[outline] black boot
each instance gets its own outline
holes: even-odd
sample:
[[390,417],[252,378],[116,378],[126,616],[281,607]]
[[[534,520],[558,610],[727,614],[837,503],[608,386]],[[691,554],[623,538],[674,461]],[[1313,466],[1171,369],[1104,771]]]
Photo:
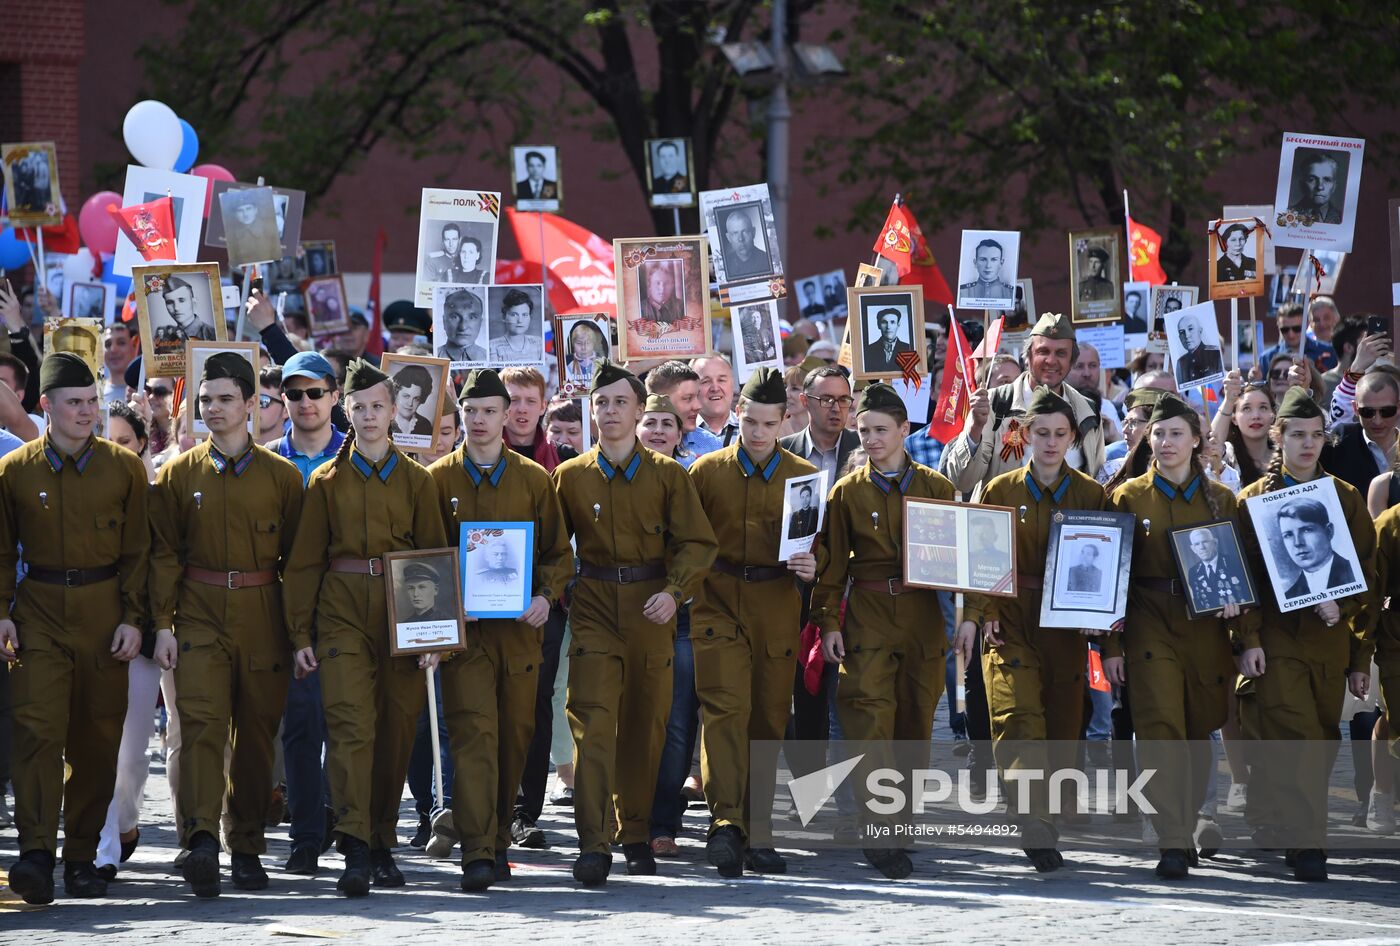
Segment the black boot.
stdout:
[[641,842],[622,845],[628,875],[656,875],[656,862],[649,843]]
[[495,881],[506,881],[512,879],[512,874],[506,851],[496,851],[494,858]]
[[463,865],[460,886],[463,891],[472,892],[484,890],[490,887],[496,881],[496,870],[493,860],[479,859]]
[[744,866],[747,870],[763,874],[786,874],[787,865],[785,859],[775,850],[771,848],[749,848],[744,855]]
[[575,880],[587,887],[601,886],[605,883],[609,875],[612,861],[611,855],[596,852],[582,854],[576,859],[572,871]]
[[1293,865],[1295,879],[1301,881],[1327,881],[1328,877],[1324,852],[1320,849],[1303,849],[1296,852]]
[[9,887],[28,904],[48,904],[54,900],[55,887],[53,876],[55,864],[55,855],[46,851],[35,849],[24,853],[18,861],[12,865],[9,874]]
[[105,897],[107,890],[107,882],[97,872],[93,861],[74,862],[65,860],[64,871],[64,885],[66,895],[73,898],[98,898]]
[[269,881],[267,873],[261,864],[258,855],[252,854],[232,853],[231,858],[231,879],[235,888],[242,890],[261,890],[267,888]]
[[192,838],[189,847],[189,853],[182,867],[183,877],[190,884],[192,892],[199,898],[213,898],[219,896],[221,890],[219,856],[220,851],[218,842],[210,833],[201,831]]
[[431,820],[428,815],[424,815],[420,814],[419,823],[416,831],[409,843],[412,848],[421,850],[426,847],[429,840],[432,836],[432,829]]
[[405,886],[405,878],[397,867],[391,852],[386,849],[377,849],[370,852],[370,862],[371,874],[374,885],[388,888]]
[[290,855],[283,868],[284,872],[289,873],[313,876],[319,871],[319,854],[317,845],[308,841],[293,845]]
[[370,891],[371,882],[370,853],[367,842],[343,835],[339,845],[345,859],[345,868],[337,883],[337,889],[347,897],[365,897]]
[[866,849],[862,852],[868,862],[889,879],[902,879],[908,877],[912,872],[912,862],[904,851],[897,849]]
[[732,825],[725,825],[716,829],[707,842],[707,861],[716,868],[721,877],[736,878],[743,874],[743,838],[738,828]]
[[1184,849],[1164,849],[1161,853],[1159,862],[1155,869],[1158,877],[1169,880],[1185,879],[1189,874],[1189,859],[1188,852]]

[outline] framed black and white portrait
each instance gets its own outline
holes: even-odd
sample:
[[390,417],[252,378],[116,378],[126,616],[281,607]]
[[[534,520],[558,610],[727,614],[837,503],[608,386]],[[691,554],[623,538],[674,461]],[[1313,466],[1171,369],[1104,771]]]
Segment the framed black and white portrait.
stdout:
[[498,228],[501,209],[501,193],[428,188],[423,188],[420,213],[417,270],[415,280],[415,305],[426,309],[432,305],[432,288],[437,285],[489,285],[494,278]]
[[654,208],[687,208],[695,206],[696,198],[694,179],[691,140],[687,138],[656,138],[645,141],[646,177],[649,182],[649,205]]
[[732,339],[736,380],[741,385],[760,367],[782,368],[782,355],[778,305],[774,299],[766,302],[739,305],[731,309]]
[[1122,285],[1125,259],[1122,230],[1114,227],[1106,227],[1069,232],[1071,304],[1071,321],[1076,324],[1117,320],[1121,317]]
[[1357,212],[1364,140],[1337,136],[1284,133],[1271,229],[1274,245],[1317,250],[1351,251]]
[[68,282],[67,287],[67,298],[63,314],[69,317],[99,320],[104,323],[110,323],[114,314],[115,288],[112,284],[100,282]]
[[1213,302],[1209,301],[1183,309],[1168,312],[1163,319],[1172,371],[1178,388],[1199,387],[1213,384],[1223,379],[1226,368],[1224,355]]
[[[1266,223],[1272,217],[1272,207],[1266,204],[1256,205],[1224,205],[1221,219],[1240,219]],[[1262,249],[1258,257],[1259,266],[1265,276],[1270,276],[1276,273],[1278,269],[1274,244],[1268,228],[1264,227],[1261,236]]]
[[958,277],[957,308],[1009,311],[1015,307],[1015,290],[1017,279],[1020,233],[1012,231],[963,230]]
[[511,148],[511,157],[516,208],[521,211],[559,213],[562,201],[562,178],[557,146],[550,145],[518,145]]
[[[206,361],[216,353],[234,353],[248,361],[256,379],[260,366],[259,344],[251,342],[225,341],[202,341],[190,340],[185,345],[187,367],[183,373],[184,379],[185,409],[189,418],[188,433],[194,440],[201,440],[209,436],[210,432],[202,417],[200,406],[199,389]],[[251,399],[247,429],[250,435],[255,435],[258,429],[259,402],[256,396]]]
[[700,195],[701,220],[709,235],[711,277],[716,287],[721,305],[727,306],[779,297],[786,294],[775,223],[767,183],[720,190],[703,191]]
[[[214,181],[210,184],[212,196],[204,238],[205,246],[227,247],[232,229],[234,240],[247,244],[249,237],[244,231],[251,230],[260,235],[270,229],[267,221],[275,229],[280,251],[277,258],[295,256],[300,240],[302,219],[306,192],[290,188],[267,187],[241,182]],[[224,207],[224,195],[236,191],[247,191],[269,189],[272,195],[269,210],[260,197],[254,201],[259,213],[250,223],[243,223],[238,214],[227,214]],[[259,263],[266,260],[251,260],[246,247],[235,247],[237,258]],[[231,257],[230,266],[248,265],[243,262],[233,262]],[[242,213],[245,217],[252,215],[246,208]],[[267,251],[264,243],[259,249]]]
[[[170,196],[172,201],[172,213],[175,226],[176,263],[193,263],[198,260],[206,199],[210,182],[199,176],[131,165],[127,169],[122,205],[128,207]],[[119,233],[113,264],[113,273],[118,276],[132,276],[132,266],[144,264],[144,259],[125,233]]]
[[527,285],[490,286],[487,290],[489,345],[489,363],[496,367],[519,365],[541,366],[545,363],[544,338],[543,286]]
[[808,475],[788,478],[784,484],[784,502],[781,521],[778,561],[787,562],[793,554],[810,552],[823,525],[828,485],[825,470]]
[[501,522],[465,522],[461,524],[459,538],[462,585],[464,589],[463,604],[466,614],[476,618],[517,618],[529,607],[532,591],[535,537],[533,521],[505,521]]
[[1325,477],[1244,500],[1280,611],[1286,612],[1366,592],[1366,576],[1351,536],[1332,476]]
[[1043,627],[1108,630],[1123,620],[1127,604],[1135,515],[1122,513],[1065,510],[1052,513],[1041,604],[1040,622]]
[[1011,508],[905,497],[904,502],[904,582],[914,586],[954,591],[972,591],[990,595],[1012,597],[1017,596],[1014,512]]
[[1245,557],[1236,522],[1232,520],[1218,520],[1171,531],[1170,536],[1173,555],[1191,619],[1220,613],[1226,605],[1235,604],[1243,608],[1259,605],[1258,593]]
[[1200,288],[1193,286],[1157,285],[1151,287],[1152,332],[1164,332],[1167,317],[1182,310],[1196,305]]
[[461,587],[458,580],[458,550],[453,548],[390,552],[383,556],[389,592],[386,596],[390,629],[391,654],[397,656],[436,652],[449,652],[465,650],[464,620]]
[[557,363],[560,397],[573,398],[587,395],[595,369],[604,361],[613,360],[614,336],[612,319],[604,312],[589,315],[556,317],[554,327],[555,349]]
[[843,269],[839,269],[797,280],[795,284],[795,301],[802,317],[812,321],[821,322],[846,317],[848,311],[846,294],[847,284]]
[[1211,220],[1207,241],[1207,259],[1213,261],[1208,268],[1208,298],[1213,300],[1262,296],[1265,291],[1265,277],[1262,265],[1264,227],[1253,218]]
[[381,357],[381,368],[392,380],[394,409],[390,424],[390,437],[394,444],[407,453],[432,452],[438,420],[442,415],[442,408],[449,386],[449,363],[446,359],[391,353]]
[[251,187],[223,190],[216,198],[220,210],[222,229],[222,240],[227,249],[230,267],[237,268],[281,259],[283,251],[277,230],[277,221],[273,190],[269,187]]
[[436,343],[434,353],[436,357],[448,359],[454,372],[488,366],[487,299],[487,288],[483,286],[462,286],[440,285],[433,288],[432,319],[432,337]]
[[142,341],[143,360],[149,377],[180,377],[186,374],[186,343],[190,341],[223,341],[227,332],[223,310],[219,268],[217,263],[167,264],[137,265],[133,270],[132,290],[135,296]]
[[848,289],[848,305],[852,314],[852,338],[853,376],[858,379],[893,379],[905,377],[906,371],[923,377],[927,372],[923,323],[923,296],[921,286],[876,286]]
[[1151,284],[1144,281],[1132,281],[1123,284],[1124,305],[1122,324],[1125,335],[1130,336],[1144,335],[1150,330],[1151,302]]
[[335,240],[323,240],[321,241],[306,241],[301,243],[300,263],[303,268],[302,278],[312,278],[338,274]]
[[308,317],[309,331],[313,337],[334,334],[348,330],[350,314],[342,276],[338,275],[310,278],[303,282],[302,292]]
[[29,142],[0,145],[0,165],[3,169],[6,202],[10,226],[17,227],[39,227],[60,225],[63,215],[56,156],[56,145],[52,142]]

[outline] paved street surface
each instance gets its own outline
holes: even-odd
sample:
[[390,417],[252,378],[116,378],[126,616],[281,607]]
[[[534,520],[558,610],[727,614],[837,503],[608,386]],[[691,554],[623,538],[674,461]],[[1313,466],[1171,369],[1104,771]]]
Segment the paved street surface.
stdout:
[[[986,944],[1075,942],[1140,944],[1400,943],[1400,857],[1377,861],[1344,856],[1331,859],[1329,884],[1296,883],[1279,856],[1222,855],[1180,885],[1156,882],[1147,854],[1065,852],[1070,868],[1038,877],[1017,853],[991,848],[923,849],[914,854],[916,874],[908,880],[889,883],[860,862],[856,851],[788,852],[790,872],[784,877],[722,881],[704,861],[702,808],[690,808],[682,860],[661,862],[659,877],[629,879],[618,851],[612,877],[604,889],[582,891],[569,875],[574,852],[570,809],[548,807],[542,823],[553,847],[543,851],[512,850],[515,878],[482,894],[460,893],[456,863],[430,860],[405,845],[413,826],[411,804],[405,804],[398,856],[409,885],[352,902],[333,890],[342,862],[333,852],[322,860],[322,874],[310,879],[273,871],[270,890],[254,893],[235,892],[226,878],[221,899],[197,902],[171,865],[176,849],[163,763],[152,764],[140,846],[104,901],[65,901],[58,869],[58,899],[52,907],[26,907],[0,887],[0,945],[175,943],[185,946],[293,942],[298,937],[324,937],[351,943],[458,942],[465,936],[531,944],[614,942],[885,942]],[[288,853],[284,825],[272,830],[267,867],[278,868]],[[0,862],[7,866],[16,854],[13,828],[0,831]]]

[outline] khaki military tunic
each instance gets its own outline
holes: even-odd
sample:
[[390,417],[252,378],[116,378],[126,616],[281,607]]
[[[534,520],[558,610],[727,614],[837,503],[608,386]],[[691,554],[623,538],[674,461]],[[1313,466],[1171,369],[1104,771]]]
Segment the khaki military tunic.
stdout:
[[[719,544],[719,558],[734,566],[776,570],[778,577],[754,582],[712,567],[692,608],[691,638],[695,667],[695,685],[704,723],[701,733],[703,785],[712,816],[711,832],[730,824],[749,837],[750,741],[778,741],[784,735],[791,703],[793,671],[800,632],[801,597],[795,577],[778,559],[787,479],[816,473],[815,466],[778,447],[762,467],[756,465],[738,442],[724,449],[699,458],[689,471]],[[771,806],[776,772],[765,765],[756,801],[763,812]]]
[[[462,841],[462,863],[493,859],[495,852],[509,849],[513,806],[533,734],[543,630],[513,619],[481,619],[467,626],[467,650],[442,664],[443,702],[454,766],[453,823]],[[459,542],[460,523],[489,521],[534,523],[534,561],[530,564],[530,593],[555,602],[560,596],[572,572],[572,556],[553,482],[543,467],[508,449],[490,470],[481,470],[467,457],[464,445],[427,468],[437,488],[439,503],[449,542]]]
[[[1246,500],[1266,493],[1267,476],[1245,487],[1239,494],[1241,530],[1253,574],[1266,585],[1261,589],[1262,608],[1242,622],[1241,647],[1262,647],[1265,654],[1265,674],[1240,684],[1240,722],[1243,735],[1250,740],[1288,740],[1288,745],[1270,749],[1266,744],[1249,753],[1251,767],[1246,817],[1255,829],[1282,828],[1291,838],[1288,847],[1323,848],[1326,834],[1326,795],[1328,778],[1339,747],[1341,713],[1346,693],[1348,668],[1369,671],[1374,645],[1374,621],[1370,616],[1371,594],[1360,594],[1336,600],[1341,619],[1329,628],[1311,605],[1283,613],[1268,587],[1264,558]],[[1363,577],[1375,574],[1376,530],[1361,494],[1348,483],[1331,476],[1362,568]],[[1298,482],[1285,472],[1284,486],[1294,486]]]
[[1143,789],[1158,814],[1151,816],[1163,849],[1191,849],[1197,814],[1204,799],[1206,776],[1212,761],[1210,734],[1223,725],[1227,717],[1227,702],[1235,674],[1227,623],[1217,616],[1190,619],[1181,587],[1174,592],[1147,586],[1144,582],[1180,581],[1171,547],[1170,532],[1236,516],[1236,499],[1228,488],[1197,474],[1186,484],[1173,484],[1158,474],[1155,462],[1147,472],[1120,485],[1109,498],[1109,509],[1136,515],[1130,590],[1123,634],[1101,637],[1105,659],[1125,655],[1128,693],[1138,747],[1140,768],[1159,770]]
[[690,478],[679,464],[638,444],[626,461],[614,467],[597,447],[560,465],[553,473],[568,533],[575,538],[578,558],[587,565],[610,568],[664,564],[666,576],[625,583],[579,576],[570,609],[571,643],[567,711],[575,744],[575,817],[581,853],[609,853],[606,825],[608,805],[615,805],[621,843],[648,843],[650,810],[671,701],[675,619],[657,625],[642,615],[647,600],[660,591],[672,595],[678,604],[696,595],[716,553],[716,540]]
[[[989,706],[994,755],[1000,768],[1052,771],[1072,766],[1076,758],[1071,746],[1078,741],[1083,722],[1087,644],[1085,637],[1070,628],[1040,628],[1042,585],[1054,512],[1103,510],[1107,501],[1102,485],[1079,471],[1063,466],[1056,484],[1048,488],[1035,481],[1030,467],[997,476],[987,484],[980,501],[1017,510],[1016,551],[1019,590],[1015,598],[967,593],[965,619],[980,624],[998,620],[1003,643],[994,647],[984,641],[982,666]],[[1030,782],[1025,806],[1030,817],[1046,821],[1049,816],[1047,781]],[[1116,562],[1100,562],[1105,573],[1116,571]],[[1050,740],[1056,757],[1052,759],[1042,744]],[[1012,798],[1012,812],[1020,814],[1019,798]]]
[[330,562],[339,559],[368,560],[393,551],[441,548],[447,544],[435,486],[425,469],[392,445],[383,459],[375,464],[353,449],[315,471],[309,480],[300,522],[283,580],[285,617],[294,650],[315,645],[328,735],[327,770],[338,833],[368,842],[373,849],[391,849],[397,844],[396,825],[417,718],[426,702],[426,681],[415,656],[391,656],[384,576],[330,571]]
[[[0,460],[0,613],[8,613],[17,627],[20,663],[12,670],[12,773],[20,851],[55,851],[61,805],[67,861],[93,861],[115,782],[117,756],[127,704],[127,665],[110,655],[114,634],[120,623],[142,628],[148,623],[147,578],[150,537],[147,519],[148,485],[145,468],[135,454],[107,441],[93,437],[74,455],[63,454],[47,436],[25,444]],[[117,568],[115,577],[71,587],[27,578],[16,589],[16,568],[21,546],[27,567],[63,570]],[[65,759],[72,771],[65,785]]]
[[[1391,757],[1400,760],[1400,619],[1391,609],[1400,605],[1400,597],[1395,588],[1400,576],[1400,507],[1393,507],[1384,512],[1376,522],[1378,536],[1377,545],[1375,585],[1367,613],[1375,628],[1375,659],[1380,679],[1371,683],[1380,688],[1380,699],[1384,704],[1391,735],[1389,745]],[[1353,659],[1359,659],[1364,654],[1358,653]]]
[[[283,620],[281,582],[241,588],[241,574],[278,570],[288,557],[302,506],[302,481],[296,466],[269,450],[251,443],[238,457],[227,457],[210,441],[176,457],[162,468],[152,494],[151,606],[156,629],[173,628],[179,649],[175,675],[181,729],[179,807],[185,818],[178,828],[183,846],[202,830],[217,839],[225,792],[225,748],[232,738],[233,750],[228,772],[228,847],[235,853],[261,854],[265,852],[264,823],[271,796],[275,737],[282,717],[293,663]],[[229,575],[222,588],[183,574],[186,566]]]

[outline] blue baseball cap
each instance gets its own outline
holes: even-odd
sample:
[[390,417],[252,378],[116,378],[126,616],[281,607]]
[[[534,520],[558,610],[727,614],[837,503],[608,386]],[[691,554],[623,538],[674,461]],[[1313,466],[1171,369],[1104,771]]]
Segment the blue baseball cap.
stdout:
[[292,377],[303,377],[311,379],[326,379],[334,383],[336,378],[335,371],[327,359],[318,353],[305,350],[294,355],[283,365],[282,379],[284,384]]

